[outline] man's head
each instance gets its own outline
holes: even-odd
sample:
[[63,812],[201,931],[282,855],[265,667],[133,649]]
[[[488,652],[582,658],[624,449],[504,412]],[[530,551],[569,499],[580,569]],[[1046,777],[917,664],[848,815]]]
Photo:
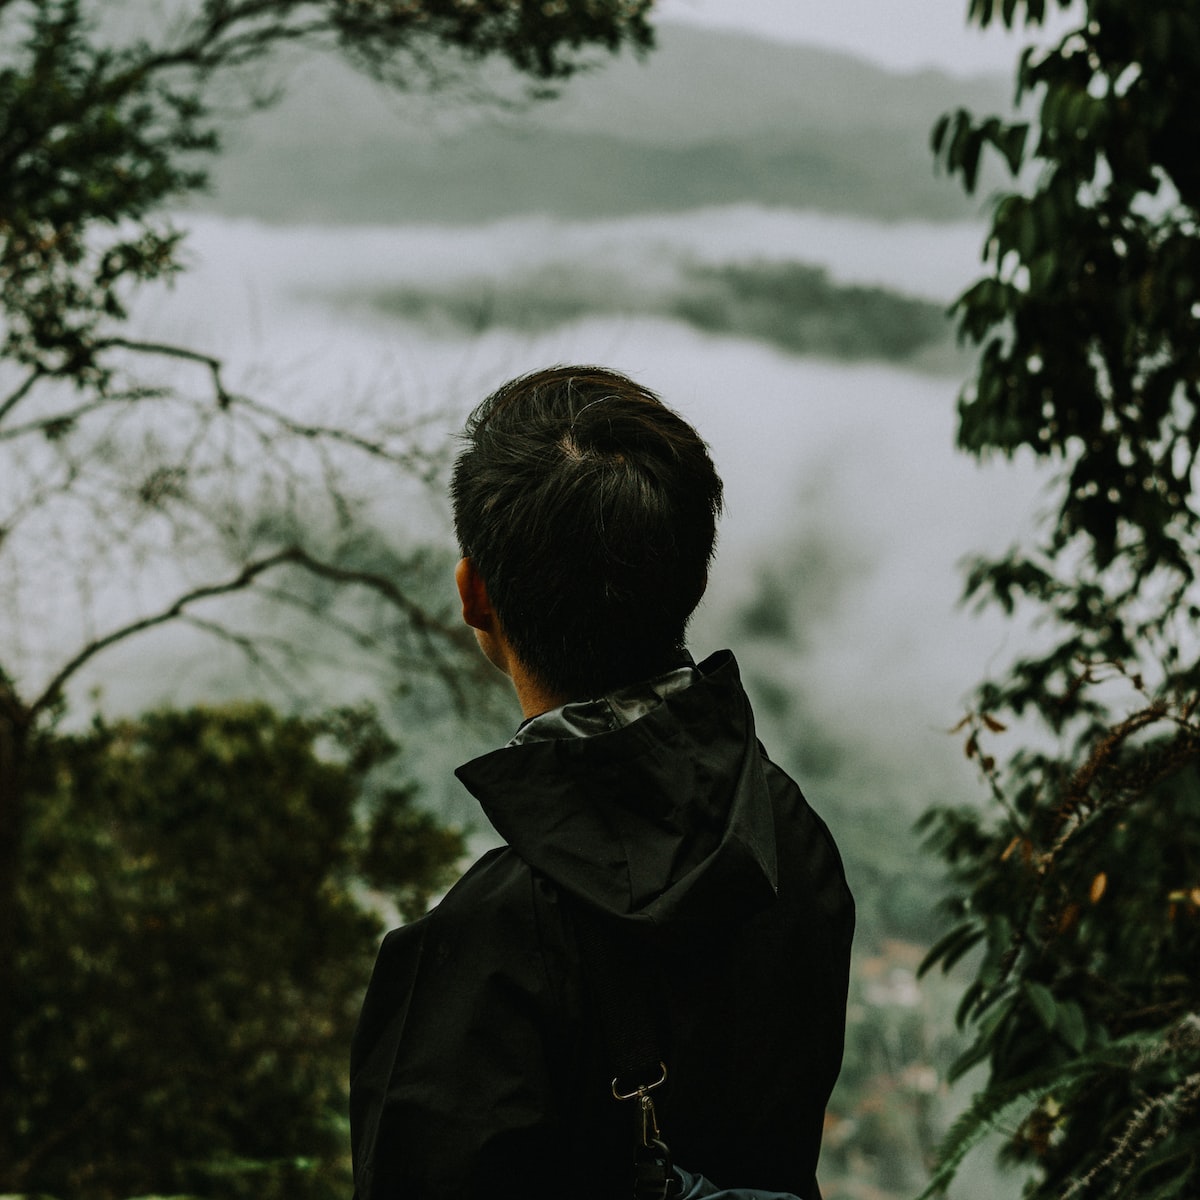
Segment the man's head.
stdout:
[[469,418],[450,486],[459,547],[487,588],[487,597],[513,653],[547,691],[569,698],[592,696],[665,670],[682,648],[686,623],[704,592],[723,489],[703,441],[691,427],[644,388],[623,375],[597,367],[556,367],[514,379],[489,396]]

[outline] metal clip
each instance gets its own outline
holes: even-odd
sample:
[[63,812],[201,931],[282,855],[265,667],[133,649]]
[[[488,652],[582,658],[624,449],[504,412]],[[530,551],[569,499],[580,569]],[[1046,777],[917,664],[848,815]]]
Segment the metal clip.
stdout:
[[659,1066],[660,1073],[658,1078],[651,1083],[636,1085],[633,1091],[623,1092],[619,1089],[620,1082],[619,1078],[614,1078],[611,1085],[612,1093],[616,1100],[628,1100],[641,1097],[646,1093],[662,1085],[667,1080],[667,1068],[665,1062],[660,1061]]
[[639,1089],[640,1095],[641,1121],[641,1143],[646,1149],[662,1143],[653,1100],[644,1089]]
[[613,1096],[618,1100],[628,1100],[635,1099],[639,1100],[640,1114],[641,1145],[646,1148],[653,1148],[662,1144],[654,1103],[649,1093],[664,1083],[667,1077],[667,1069],[664,1062],[660,1062],[658,1078],[649,1083],[637,1084],[633,1091],[621,1091],[619,1078],[613,1078],[611,1086]]

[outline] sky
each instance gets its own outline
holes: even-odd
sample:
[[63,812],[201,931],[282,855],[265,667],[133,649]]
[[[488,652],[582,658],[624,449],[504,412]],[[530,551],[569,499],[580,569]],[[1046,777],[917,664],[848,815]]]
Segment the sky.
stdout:
[[720,28],[735,28],[778,40],[823,46],[850,52],[894,70],[909,71],[935,66],[959,76],[989,71],[1011,74],[1023,46],[1069,26],[1058,11],[1038,39],[1023,32],[1013,34],[997,26],[985,31],[966,25],[967,0],[657,0],[656,9],[661,18]]

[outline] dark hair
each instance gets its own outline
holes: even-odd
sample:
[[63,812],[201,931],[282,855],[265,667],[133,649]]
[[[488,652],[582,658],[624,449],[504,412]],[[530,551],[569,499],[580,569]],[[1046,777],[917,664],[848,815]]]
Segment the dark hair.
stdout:
[[451,487],[456,532],[462,554],[473,559],[504,632],[523,664],[546,688],[575,699],[594,696],[669,668],[683,647],[685,625],[704,592],[723,491],[706,446],[695,430],[647,389],[619,373],[598,367],[560,366],[528,374],[503,385],[470,415],[463,435],[467,444],[455,463]]

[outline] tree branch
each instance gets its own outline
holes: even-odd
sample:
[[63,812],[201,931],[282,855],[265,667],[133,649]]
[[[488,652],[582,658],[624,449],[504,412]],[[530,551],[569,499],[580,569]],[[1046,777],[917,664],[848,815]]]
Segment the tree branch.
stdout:
[[[172,49],[165,49],[138,64],[136,72],[143,77],[167,70],[190,67],[202,72],[210,72],[222,67],[242,65],[261,57],[275,45],[333,32],[335,24],[327,17],[315,18],[305,23],[288,23],[293,10],[311,6],[306,3],[280,5],[279,0],[254,0],[249,3],[228,7],[224,13],[215,13],[188,38]],[[275,15],[275,19],[255,26],[245,27],[256,18]]]
[[291,551],[285,550],[246,564],[236,577],[224,582],[198,587],[180,596],[165,609],[153,615],[138,619],[88,643],[67,661],[44,688],[41,694],[28,708],[31,716],[41,712],[53,703],[66,683],[80,668],[103,651],[139,633],[168,623],[180,617],[188,606],[199,601],[244,590],[261,574],[291,560]]
[[147,400],[164,399],[171,394],[166,388],[141,388],[106,394],[78,405],[74,408],[48,414],[20,425],[15,425],[7,429],[0,429],[0,441],[13,441],[31,434],[46,434],[67,427],[97,411]]
[[[357,449],[370,456],[413,469],[431,470],[434,464],[429,457],[415,450],[403,454],[390,449],[383,440],[369,438],[338,427],[300,422],[271,406],[243,395],[235,395],[226,387],[223,377],[224,363],[215,356],[172,344],[116,337],[97,342],[97,349],[124,349],[135,353],[170,357],[202,366],[209,370],[220,407],[227,408],[236,402],[240,408],[270,420],[288,432],[311,441],[335,441]],[[78,410],[81,414],[89,410],[85,407]]]
[[273,679],[277,686],[289,694],[293,691],[286,676],[271,663],[261,648],[265,639],[237,632],[215,621],[211,621],[186,612],[179,615],[180,621],[216,638],[231,643],[255,667]]
[[340,584],[351,584],[363,587],[380,595],[406,616],[410,626],[417,634],[425,651],[430,655],[435,669],[460,706],[466,703],[458,676],[452,664],[443,657],[437,638],[453,644],[460,643],[463,630],[458,626],[449,627],[434,618],[402,592],[390,578],[375,572],[340,567],[314,558],[297,545],[288,550],[291,561],[307,570],[314,575]]
[[223,362],[214,356],[171,344],[137,340],[120,337],[110,337],[96,343],[97,351],[111,348],[124,349],[139,353],[176,358],[201,365],[207,368],[211,375],[219,404],[224,408],[232,401],[232,395],[225,387],[222,376]]
[[46,373],[42,367],[34,367],[24,381],[0,403],[0,421],[1,423],[25,397],[31,391],[33,387]]
[[223,582],[201,586],[184,593],[159,612],[133,621],[89,642],[62,666],[27,710],[31,719],[53,704],[70,678],[100,653],[136,635],[184,617],[187,607],[202,601],[247,590],[261,575],[281,566],[292,565],[332,582],[362,586],[385,598],[406,617],[432,658],[434,667],[461,702],[462,698],[449,664],[443,658],[436,637],[455,643],[459,633],[434,618],[402,592],[391,579],[377,573],[338,566],[316,558],[298,545],[294,545],[247,563],[236,576]]
[[414,469],[428,471],[433,469],[437,462],[434,458],[415,449],[402,453],[389,449],[383,440],[370,438],[336,427],[303,423],[272,407],[244,396],[237,396],[236,401],[239,406],[275,422],[288,432],[312,441],[335,441],[352,447],[380,460]]

